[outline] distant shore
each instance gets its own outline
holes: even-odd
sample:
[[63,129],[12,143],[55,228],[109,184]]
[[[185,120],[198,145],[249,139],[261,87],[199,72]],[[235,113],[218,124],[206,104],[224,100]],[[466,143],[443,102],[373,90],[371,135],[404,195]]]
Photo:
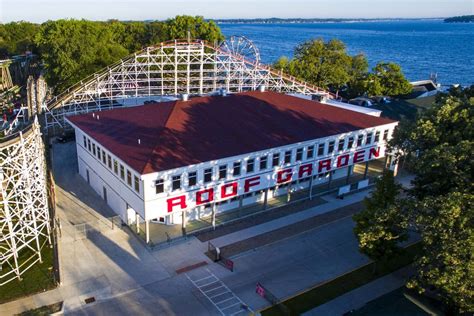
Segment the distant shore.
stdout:
[[425,20],[442,21],[446,18],[438,17],[440,18],[370,18],[372,19],[364,18],[266,18],[244,19],[211,19],[215,22],[219,24],[245,24],[249,23],[256,24],[297,24],[326,23],[350,23],[365,22],[404,21],[427,21]]

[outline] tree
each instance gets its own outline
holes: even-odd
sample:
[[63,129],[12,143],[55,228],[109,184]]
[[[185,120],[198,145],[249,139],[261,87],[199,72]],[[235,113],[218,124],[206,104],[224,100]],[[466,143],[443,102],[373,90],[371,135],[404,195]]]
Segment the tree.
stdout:
[[27,51],[31,51],[36,53],[36,45],[34,44],[34,40],[35,36],[39,30],[40,26],[37,24],[21,21],[23,22],[13,22],[5,24],[0,24],[0,58],[7,58],[13,55],[23,54]]
[[370,96],[381,95],[395,96],[411,92],[412,88],[410,84],[406,79],[403,74],[400,66],[394,63],[379,63],[372,69],[372,73],[368,73],[368,63],[366,57],[362,54],[351,56],[347,54],[345,44],[339,40],[335,39],[325,42],[321,39],[307,41],[297,46],[294,51],[294,58],[290,59],[284,56],[279,59],[273,64],[274,68],[282,70],[291,75],[318,86],[336,92],[341,92],[345,97],[350,98],[366,94]]
[[421,233],[423,252],[415,264],[418,274],[407,284],[411,288],[417,289],[421,293],[428,291],[440,297],[449,307],[451,312],[474,312],[474,194],[453,192],[443,196],[426,198],[417,204],[418,213],[416,224]]
[[[373,75],[372,82],[376,85],[378,84],[381,88],[381,90],[375,90],[372,95],[383,95],[392,96],[408,94],[412,91],[412,86],[404,76],[399,65],[391,62],[390,63],[380,62],[373,68]],[[376,80],[378,83],[376,84]]]
[[115,41],[115,35],[112,31],[105,23],[101,23],[82,20],[58,20],[56,21],[49,21],[42,25],[40,32],[36,35],[36,40],[46,71],[45,77],[49,85],[55,87],[56,92],[61,91],[93,73],[111,64],[124,57],[129,53],[127,49]]
[[[469,312],[474,310],[474,263],[473,259],[474,247],[474,191],[473,180],[474,160],[472,156],[474,149],[474,86],[464,89],[454,89],[438,97],[432,108],[421,114],[415,124],[403,124],[403,129],[398,128],[390,147],[401,150],[406,156],[412,159],[407,161],[415,175],[408,197],[395,201],[395,209],[389,208],[378,214],[384,221],[374,222],[382,227],[378,230],[386,230],[399,221],[408,223],[404,227],[412,229],[421,236],[422,251],[415,262],[416,274],[407,285],[421,292],[428,292],[436,295],[456,312]],[[364,225],[358,225],[358,235],[376,236],[372,228],[365,219]],[[379,203],[385,195],[391,201],[392,194],[377,186],[376,191],[380,196]],[[379,239],[383,242],[386,236],[382,235]],[[361,241],[361,248],[365,245]]]
[[[350,81],[352,72],[357,72],[357,69],[363,66],[365,58],[361,55],[354,59],[346,53],[346,49],[344,43],[335,39],[326,42],[322,39],[317,39],[304,42],[296,47],[294,53],[294,59],[288,60],[285,56],[275,62],[274,67],[282,70],[294,76],[323,88],[329,88],[337,91],[344,87]],[[357,68],[353,70],[353,64]]]
[[208,41],[211,43],[219,42],[225,39],[219,27],[212,21],[206,21],[202,16],[176,16],[175,18],[167,20],[164,26],[164,34],[167,39],[188,39],[188,32],[191,39],[200,39]]
[[472,175],[474,171],[474,162],[472,156],[474,141],[474,86],[460,91],[455,89],[448,94],[441,95],[433,106],[419,117],[414,125],[405,125],[403,129],[397,129],[390,146],[400,149],[406,154],[409,164],[416,174],[411,194],[420,199],[429,196],[437,196],[446,194],[450,192],[472,192],[473,186]]
[[386,258],[391,256],[399,251],[399,243],[406,240],[408,237],[406,230],[407,224],[405,216],[399,210],[396,206],[396,200],[401,190],[401,186],[395,182],[392,172],[388,170],[383,173],[381,178],[377,180],[375,189],[370,197],[364,200],[365,208],[364,210],[354,215],[353,218],[356,223],[354,231],[359,241],[359,250],[375,261]]

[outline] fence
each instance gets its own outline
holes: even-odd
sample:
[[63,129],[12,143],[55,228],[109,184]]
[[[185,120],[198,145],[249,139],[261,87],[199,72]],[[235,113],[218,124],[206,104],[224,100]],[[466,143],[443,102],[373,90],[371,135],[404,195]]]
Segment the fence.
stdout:
[[106,218],[73,225],[74,227],[74,240],[79,240],[87,238],[94,234],[98,234],[100,233],[104,234],[115,230],[122,229],[123,225],[123,221],[121,220],[120,216],[115,216]]

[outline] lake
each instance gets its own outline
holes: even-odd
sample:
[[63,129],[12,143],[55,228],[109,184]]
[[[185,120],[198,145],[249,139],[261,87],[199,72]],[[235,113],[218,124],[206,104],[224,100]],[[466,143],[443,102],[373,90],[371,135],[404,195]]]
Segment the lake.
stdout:
[[392,61],[400,64],[407,78],[411,81],[428,79],[431,73],[436,73],[441,84],[446,85],[457,83],[464,85],[474,84],[474,23],[445,23],[441,20],[401,20],[399,21],[352,22],[337,23],[285,24],[220,24],[222,31],[226,36],[237,35],[245,36],[254,42],[259,49],[262,63],[270,64],[283,55],[291,57],[295,46],[300,43],[313,38],[322,38],[326,40],[337,38],[343,41],[347,46],[347,51],[351,54],[364,53],[367,58],[371,68],[379,61]]

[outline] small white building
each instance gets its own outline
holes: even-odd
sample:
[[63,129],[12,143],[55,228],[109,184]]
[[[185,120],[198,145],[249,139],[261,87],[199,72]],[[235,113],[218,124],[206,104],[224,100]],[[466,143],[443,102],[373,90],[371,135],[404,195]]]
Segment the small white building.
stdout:
[[195,97],[188,100],[157,103],[130,108],[125,108],[68,117],[67,121],[75,128],[79,170],[80,174],[122,219],[129,225],[145,222],[147,239],[149,240],[148,226],[151,221],[169,225],[180,224],[258,202],[266,204],[269,199],[292,190],[298,190],[348,176],[352,173],[355,165],[386,156],[386,143],[391,137],[398,122],[383,118],[275,92],[252,91],[224,96]]

